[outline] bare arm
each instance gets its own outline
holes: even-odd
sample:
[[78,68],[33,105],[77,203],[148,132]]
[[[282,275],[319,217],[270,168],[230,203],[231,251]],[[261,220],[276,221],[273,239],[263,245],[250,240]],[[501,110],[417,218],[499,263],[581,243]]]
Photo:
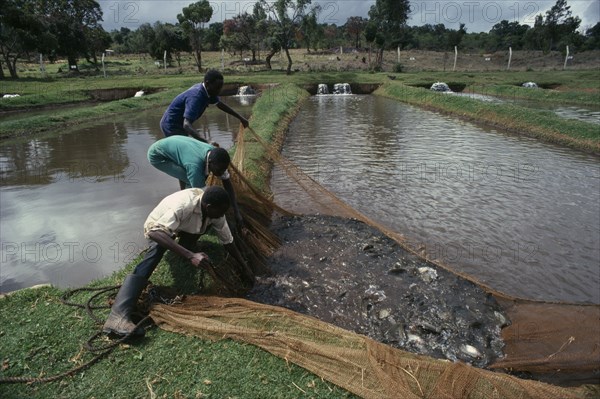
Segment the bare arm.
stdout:
[[196,267],[202,266],[206,267],[210,266],[210,258],[204,253],[195,253],[178,244],[171,236],[164,231],[158,230],[153,230],[148,233],[148,237],[162,247],[166,248],[191,262]]
[[239,119],[243,126],[246,128],[248,127],[249,123],[247,119],[243,117],[238,113],[226,104],[221,102],[220,102],[218,103],[217,104],[217,108]]
[[192,124],[188,119],[184,119],[183,127],[186,133],[190,136],[194,138],[203,142],[208,143],[208,142],[205,138],[200,135],[198,131],[194,128]]

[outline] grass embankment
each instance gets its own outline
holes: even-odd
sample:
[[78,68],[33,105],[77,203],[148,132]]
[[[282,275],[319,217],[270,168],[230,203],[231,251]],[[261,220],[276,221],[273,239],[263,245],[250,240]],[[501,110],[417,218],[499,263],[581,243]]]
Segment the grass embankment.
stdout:
[[[293,84],[285,84],[262,95],[259,101],[254,105],[251,123],[251,127],[263,140],[276,146],[281,145],[285,130],[291,120],[299,111],[302,101],[309,97],[309,93]],[[247,134],[245,142],[244,172],[251,183],[263,193],[269,193],[269,180],[272,165],[266,158],[263,147],[251,136]]]
[[[594,130],[596,126],[563,119],[548,111],[541,111],[523,107],[518,103],[522,100],[551,105],[555,104],[600,107],[600,94],[595,71],[505,72],[427,72],[394,74],[384,73],[323,71],[310,73],[302,72],[288,76],[282,71],[263,71],[254,73],[225,75],[226,84],[237,85],[255,85],[279,83],[293,83],[301,87],[321,83],[333,84],[342,82],[367,84],[402,83],[410,87],[401,90],[392,84],[385,88],[383,94],[409,103],[492,125],[499,128],[582,149],[594,151]],[[171,70],[166,74],[157,69],[150,74],[123,76],[72,78],[60,77],[44,80],[28,79],[0,82],[0,93],[20,93],[22,97],[0,100],[0,112],[15,111],[18,117],[0,121],[0,140],[45,132],[54,132],[86,122],[105,119],[109,115],[129,113],[155,106],[166,106],[175,95],[201,80],[201,74],[178,74]],[[474,100],[444,98],[435,100],[435,94],[425,95],[426,90],[412,90],[413,87],[428,87],[436,81],[442,81],[461,88],[466,92],[502,97],[508,103],[502,106],[487,104]],[[141,98],[130,98],[98,104],[97,92],[125,88],[137,90],[144,90],[153,93]],[[551,88],[534,90],[518,87],[522,82],[535,81],[540,87]],[[29,110],[41,110],[50,108],[50,112],[43,115],[26,115]],[[479,111],[467,113],[461,109],[466,102],[471,104]],[[517,123],[520,118],[512,118],[515,114],[524,115],[522,123]],[[510,118],[501,117],[503,107]],[[75,106],[69,109],[60,109],[67,104]],[[541,126],[537,124],[538,119],[544,122]],[[456,101],[455,108],[449,105]],[[572,139],[563,138],[572,135]],[[588,139],[593,141],[581,143]]]
[[[144,397],[169,398],[291,398],[305,397],[326,398],[353,397],[349,393],[296,366],[252,346],[229,341],[209,342],[152,328],[145,338],[119,347],[104,359],[82,372],[53,383],[0,385],[0,398],[140,398]],[[29,376],[42,377],[64,372],[90,359],[91,355],[82,348],[83,344],[99,327],[93,323],[84,310],[63,305],[58,300],[65,291],[50,287],[34,290],[28,289],[17,292],[0,300],[0,351],[1,377],[14,376]],[[267,140],[273,140],[284,131],[287,122],[307,93],[292,85],[282,85],[263,94],[254,107],[251,126]],[[156,285],[173,287],[177,293],[196,294],[205,282],[205,276],[168,252],[150,280]],[[263,153],[248,142],[247,157],[252,161],[247,165],[255,183],[266,178],[268,171],[260,165]],[[88,288],[118,284],[132,270],[138,259],[110,277],[90,283]],[[213,236],[201,239],[202,250],[218,263],[222,258],[224,252]],[[92,294],[83,292],[72,299],[77,302],[85,302]],[[96,312],[105,316],[108,310]]]
[[[0,82],[0,92],[20,93],[20,97],[0,100],[0,112],[11,112],[11,116],[18,114],[18,118],[0,121],[0,140],[27,136],[44,132],[54,132],[85,123],[106,119],[109,115],[125,114],[157,106],[166,107],[175,96],[202,79],[200,75],[157,75],[140,77],[126,77],[120,76],[107,79],[100,77],[76,78],[66,78],[40,81],[32,80]],[[370,83],[378,83],[388,78],[380,74],[354,73],[340,73],[298,74],[291,77],[277,71],[245,75],[225,76],[226,85],[256,85],[278,83],[314,84],[324,82],[356,81]],[[136,90],[144,90],[154,93],[138,98],[129,98],[101,103],[97,102],[97,92],[124,88]],[[27,111],[49,110],[42,115],[27,116]],[[64,105],[75,106],[75,108],[61,109]]]
[[380,88],[374,93],[421,107],[455,116],[478,123],[515,133],[537,138],[543,141],[554,143],[593,153],[600,153],[600,130],[597,125],[580,121],[563,119],[553,112],[522,107],[516,104],[510,103],[493,104],[473,99],[434,92],[424,89],[390,81]]

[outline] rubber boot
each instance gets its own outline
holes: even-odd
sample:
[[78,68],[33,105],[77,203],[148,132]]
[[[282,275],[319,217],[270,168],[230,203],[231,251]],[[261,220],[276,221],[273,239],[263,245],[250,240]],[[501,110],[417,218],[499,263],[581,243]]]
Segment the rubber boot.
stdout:
[[141,327],[135,328],[136,324],[131,320],[131,316],[136,306],[138,298],[146,285],[147,281],[145,277],[133,274],[127,275],[119,291],[112,306],[111,311],[103,327],[103,332],[107,334],[111,333],[123,336],[131,333],[131,335],[142,336],[145,334],[145,329]]

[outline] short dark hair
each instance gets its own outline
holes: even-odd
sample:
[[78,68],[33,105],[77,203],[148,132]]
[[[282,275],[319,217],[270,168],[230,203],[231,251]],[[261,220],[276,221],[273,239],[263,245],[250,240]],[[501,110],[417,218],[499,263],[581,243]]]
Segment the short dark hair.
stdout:
[[204,82],[208,83],[212,83],[217,80],[224,80],[222,73],[214,69],[210,69],[212,70],[207,71],[204,77]]
[[201,202],[207,205],[211,205],[219,208],[223,206],[226,211],[229,207],[230,203],[230,198],[227,192],[223,187],[219,186],[209,186],[203,189],[204,193],[202,197]]
[[220,147],[210,150],[208,161],[214,165],[224,165],[228,166],[230,163],[231,159],[229,153],[224,149]]

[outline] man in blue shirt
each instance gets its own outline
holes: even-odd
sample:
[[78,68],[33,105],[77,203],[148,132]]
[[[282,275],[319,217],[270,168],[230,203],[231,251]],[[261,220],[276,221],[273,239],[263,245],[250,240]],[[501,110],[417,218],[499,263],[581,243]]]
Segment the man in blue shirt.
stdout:
[[218,96],[223,86],[224,80],[223,75],[219,72],[215,70],[209,70],[205,75],[203,83],[197,84],[180,94],[174,99],[165,112],[160,122],[160,126],[163,133],[166,137],[175,135],[190,136],[198,140],[208,142],[205,138],[193,128],[193,122],[200,118],[206,109],[211,104],[216,105],[219,109],[239,119],[244,127],[248,127],[248,120],[240,115],[234,110],[227,105],[221,102]]
[[189,137],[176,135],[161,139],[151,145],[148,151],[148,160],[156,168],[179,180],[181,189],[190,188],[205,188],[207,176],[211,173],[222,180],[223,187],[229,195],[238,227],[242,226],[243,220],[237,204],[235,193],[227,169],[230,163],[230,156],[225,149],[216,147]]

